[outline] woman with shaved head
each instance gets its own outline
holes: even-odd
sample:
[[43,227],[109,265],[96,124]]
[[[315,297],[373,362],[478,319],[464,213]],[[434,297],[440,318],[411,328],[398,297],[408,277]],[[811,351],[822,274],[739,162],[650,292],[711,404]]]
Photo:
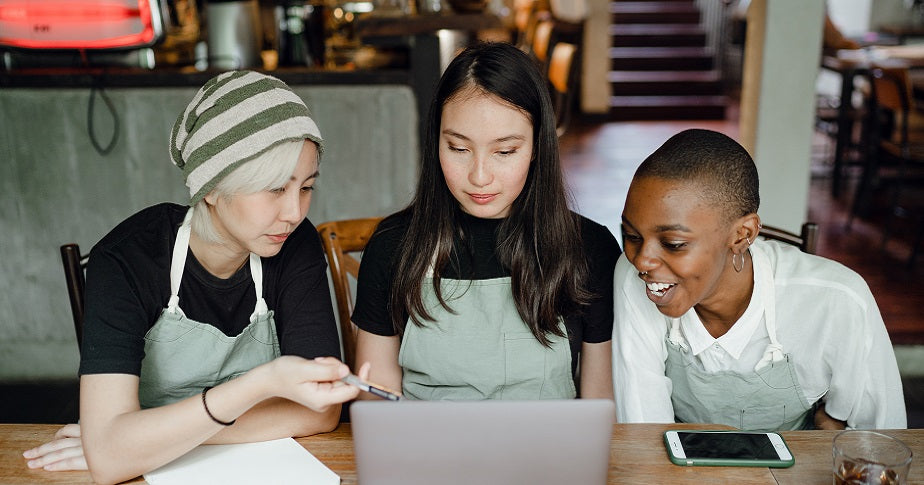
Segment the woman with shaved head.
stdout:
[[872,294],[860,276],[836,262],[800,252],[795,246],[760,239],[759,190],[757,168],[748,152],[730,137],[708,130],[686,130],[669,139],[640,165],[632,181],[623,213],[624,256],[618,262],[615,275],[614,380],[618,418],[622,422],[695,422],[724,424],[746,430],[785,430],[811,428],[905,428],[906,420],[902,389],[892,346]]

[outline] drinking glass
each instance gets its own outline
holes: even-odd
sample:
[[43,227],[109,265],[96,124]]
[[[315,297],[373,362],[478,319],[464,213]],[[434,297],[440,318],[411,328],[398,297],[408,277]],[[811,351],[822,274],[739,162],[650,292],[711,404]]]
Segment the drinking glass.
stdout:
[[846,430],[837,434],[833,441],[833,484],[838,485],[905,485],[912,460],[912,451],[906,444],[895,438],[879,432],[864,430]]

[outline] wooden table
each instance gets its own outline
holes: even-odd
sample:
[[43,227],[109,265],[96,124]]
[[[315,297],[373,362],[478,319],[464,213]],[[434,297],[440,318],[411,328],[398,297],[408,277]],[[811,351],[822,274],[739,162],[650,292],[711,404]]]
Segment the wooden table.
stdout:
[[851,114],[855,77],[865,75],[869,72],[872,66],[924,68],[924,45],[899,45],[897,46],[872,46],[866,49],[850,50],[841,50],[823,55],[821,67],[840,75],[842,79],[839,106],[837,116],[837,137],[835,143],[832,180],[832,196],[838,197],[841,189],[846,150],[850,143],[853,125]]
[[[794,431],[781,433],[796,459],[795,465],[787,469],[773,469],[772,473],[777,483],[782,484],[802,485],[823,484],[828,485],[832,483],[832,469],[833,457],[831,449],[833,438],[839,431],[816,431]],[[901,440],[911,448],[913,453],[913,460],[907,484],[924,484],[924,429],[911,429],[909,430],[881,430],[881,432],[895,437]]]
[[[831,484],[831,444],[836,431],[799,431],[782,433],[794,454],[797,463],[790,469],[717,467],[681,467],[668,462],[661,435],[666,429],[717,428],[709,425],[651,424],[616,424],[612,440],[608,484],[637,483],[673,483],[800,484]],[[21,455],[22,451],[49,440],[60,426],[48,425],[0,424],[0,483],[7,485],[49,483],[92,484],[89,472],[50,472],[28,469]],[[342,485],[353,485],[357,484],[350,425],[342,424],[333,432],[296,440],[342,478]],[[919,461],[924,454],[924,430],[898,430],[885,432],[901,439],[911,447]],[[912,463],[910,483],[924,483],[924,462]],[[146,483],[139,478],[127,483]]]

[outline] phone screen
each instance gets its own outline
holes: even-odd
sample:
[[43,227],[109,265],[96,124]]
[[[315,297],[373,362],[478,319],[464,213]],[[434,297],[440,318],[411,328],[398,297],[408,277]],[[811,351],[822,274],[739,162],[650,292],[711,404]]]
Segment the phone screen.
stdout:
[[779,455],[767,435],[763,433],[695,433],[682,431],[677,433],[687,458],[694,459],[699,458],[752,459],[775,460],[779,459]]

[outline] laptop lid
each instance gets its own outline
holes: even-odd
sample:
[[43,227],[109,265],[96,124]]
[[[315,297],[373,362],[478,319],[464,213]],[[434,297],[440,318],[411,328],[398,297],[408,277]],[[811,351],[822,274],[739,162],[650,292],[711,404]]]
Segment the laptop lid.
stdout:
[[505,401],[359,401],[351,404],[350,413],[358,480],[361,485],[470,484],[576,484],[589,485],[606,483],[615,410],[613,400],[569,400]]

